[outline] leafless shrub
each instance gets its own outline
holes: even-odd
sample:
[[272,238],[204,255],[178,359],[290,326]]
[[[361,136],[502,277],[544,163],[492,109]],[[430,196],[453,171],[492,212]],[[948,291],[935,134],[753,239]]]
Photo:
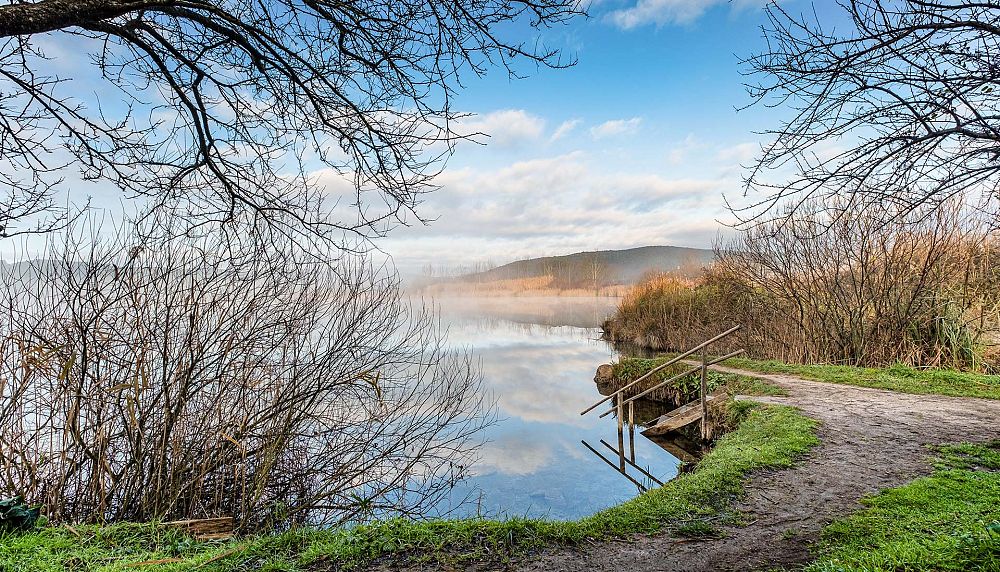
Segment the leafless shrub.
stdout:
[[424,515],[463,476],[492,409],[480,390],[478,371],[468,356],[447,352],[432,312],[411,306],[401,297],[396,280],[359,259],[346,259],[330,267],[279,245],[265,257],[257,249],[245,256],[217,254],[222,241],[178,239],[156,244],[122,237],[88,242],[77,231],[49,249],[47,259],[27,259],[2,268],[0,343],[0,491],[20,494],[45,505],[48,516],[58,521],[145,520],[234,515],[242,527],[279,526],[298,522],[333,523],[364,520],[374,515]]

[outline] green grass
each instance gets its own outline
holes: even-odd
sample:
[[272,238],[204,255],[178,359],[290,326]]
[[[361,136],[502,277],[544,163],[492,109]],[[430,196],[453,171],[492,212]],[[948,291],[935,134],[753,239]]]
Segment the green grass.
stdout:
[[684,474],[660,488],[654,489],[620,505],[577,521],[554,521],[530,519],[490,520],[447,520],[424,522],[396,520],[336,530],[301,529],[279,534],[219,543],[200,543],[151,525],[119,525],[104,527],[51,527],[24,534],[0,537],[0,571],[134,571],[137,563],[175,558],[180,561],[142,565],[139,569],[159,572],[197,570],[212,572],[243,570],[296,571],[327,567],[356,567],[388,555],[417,559],[435,559],[451,563],[475,560],[502,561],[548,544],[577,544],[585,541],[667,531],[679,534],[713,534],[717,523],[738,521],[739,515],[732,510],[732,501],[741,495],[748,473],[760,469],[790,466],[797,457],[818,443],[814,422],[789,407],[742,407],[743,418],[736,430],[723,437],[692,473]]
[[820,558],[805,570],[809,572],[863,572],[1000,571],[1000,440],[986,445],[958,445],[941,447],[935,473],[898,488],[890,489],[863,501],[867,509],[832,524],[824,531]]
[[[734,374],[709,371],[707,382],[710,391],[725,385],[730,395],[753,395],[784,396],[788,393],[783,389],[758,378]],[[637,379],[655,367],[664,364],[672,355],[658,358],[623,358],[613,364],[612,375],[621,382],[629,382]],[[697,396],[700,389],[700,374],[695,373],[678,379],[674,383],[681,391],[693,398]],[[679,363],[667,367],[651,376],[653,382],[666,380],[694,367],[687,363]]]
[[724,363],[728,366],[764,373],[788,374],[812,380],[889,390],[915,394],[933,394],[950,396],[1000,399],[1000,376],[941,369],[916,369],[903,365],[896,365],[885,368],[867,368],[833,365],[804,365],[788,364],[777,361],[761,361],[742,358],[733,358]]

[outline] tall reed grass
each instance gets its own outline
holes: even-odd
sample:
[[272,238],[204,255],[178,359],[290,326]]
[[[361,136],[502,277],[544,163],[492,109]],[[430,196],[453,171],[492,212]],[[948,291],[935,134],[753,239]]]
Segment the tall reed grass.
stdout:
[[1000,242],[996,233],[955,204],[923,216],[900,216],[888,222],[872,214],[831,207],[826,217],[791,217],[752,229],[731,243],[717,248],[718,261],[695,281],[662,274],[651,276],[626,294],[615,315],[604,324],[608,338],[667,352],[685,349],[737,323],[744,329],[715,349],[721,353],[743,346],[752,357],[799,363],[827,363],[872,366],[900,363],[917,367],[947,367],[989,372],[1000,368]]

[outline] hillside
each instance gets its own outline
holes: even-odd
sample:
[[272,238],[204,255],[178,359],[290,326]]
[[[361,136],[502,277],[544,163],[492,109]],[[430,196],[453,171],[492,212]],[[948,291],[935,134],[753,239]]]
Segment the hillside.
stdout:
[[676,271],[680,270],[696,272],[715,258],[712,250],[669,246],[646,246],[631,249],[583,252],[560,256],[543,257],[517,261],[486,271],[459,277],[460,281],[474,282],[518,279],[551,275],[558,281],[592,281],[595,269],[599,275],[599,281],[605,284],[623,284],[636,282],[642,275],[652,271]]
[[465,288],[510,291],[584,290],[591,292],[602,290],[609,294],[615,286],[634,284],[645,274],[652,272],[675,272],[687,275],[696,275],[715,258],[712,250],[670,246],[646,246],[631,249],[581,252],[567,255],[542,257],[515,261],[489,270],[452,277],[435,279],[424,286],[436,290],[449,290]]

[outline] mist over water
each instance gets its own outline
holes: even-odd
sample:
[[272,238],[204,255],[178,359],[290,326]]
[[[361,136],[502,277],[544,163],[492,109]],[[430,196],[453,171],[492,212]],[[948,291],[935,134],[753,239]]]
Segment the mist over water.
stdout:
[[[582,446],[582,439],[611,456],[600,443],[601,438],[615,446],[617,439],[617,425],[613,415],[600,419],[595,411],[583,417],[579,412],[601,398],[593,381],[596,367],[617,357],[613,348],[601,339],[599,325],[615,308],[618,298],[497,298],[443,298],[435,300],[449,329],[449,344],[455,347],[471,347],[482,363],[486,387],[495,393],[501,421],[487,431],[488,442],[481,452],[481,459],[473,468],[474,476],[455,487],[448,506],[440,506],[440,513],[455,516],[519,516],[575,519],[619,503],[637,495],[637,487]],[[678,460],[636,433],[636,462],[664,481],[676,475]]]

